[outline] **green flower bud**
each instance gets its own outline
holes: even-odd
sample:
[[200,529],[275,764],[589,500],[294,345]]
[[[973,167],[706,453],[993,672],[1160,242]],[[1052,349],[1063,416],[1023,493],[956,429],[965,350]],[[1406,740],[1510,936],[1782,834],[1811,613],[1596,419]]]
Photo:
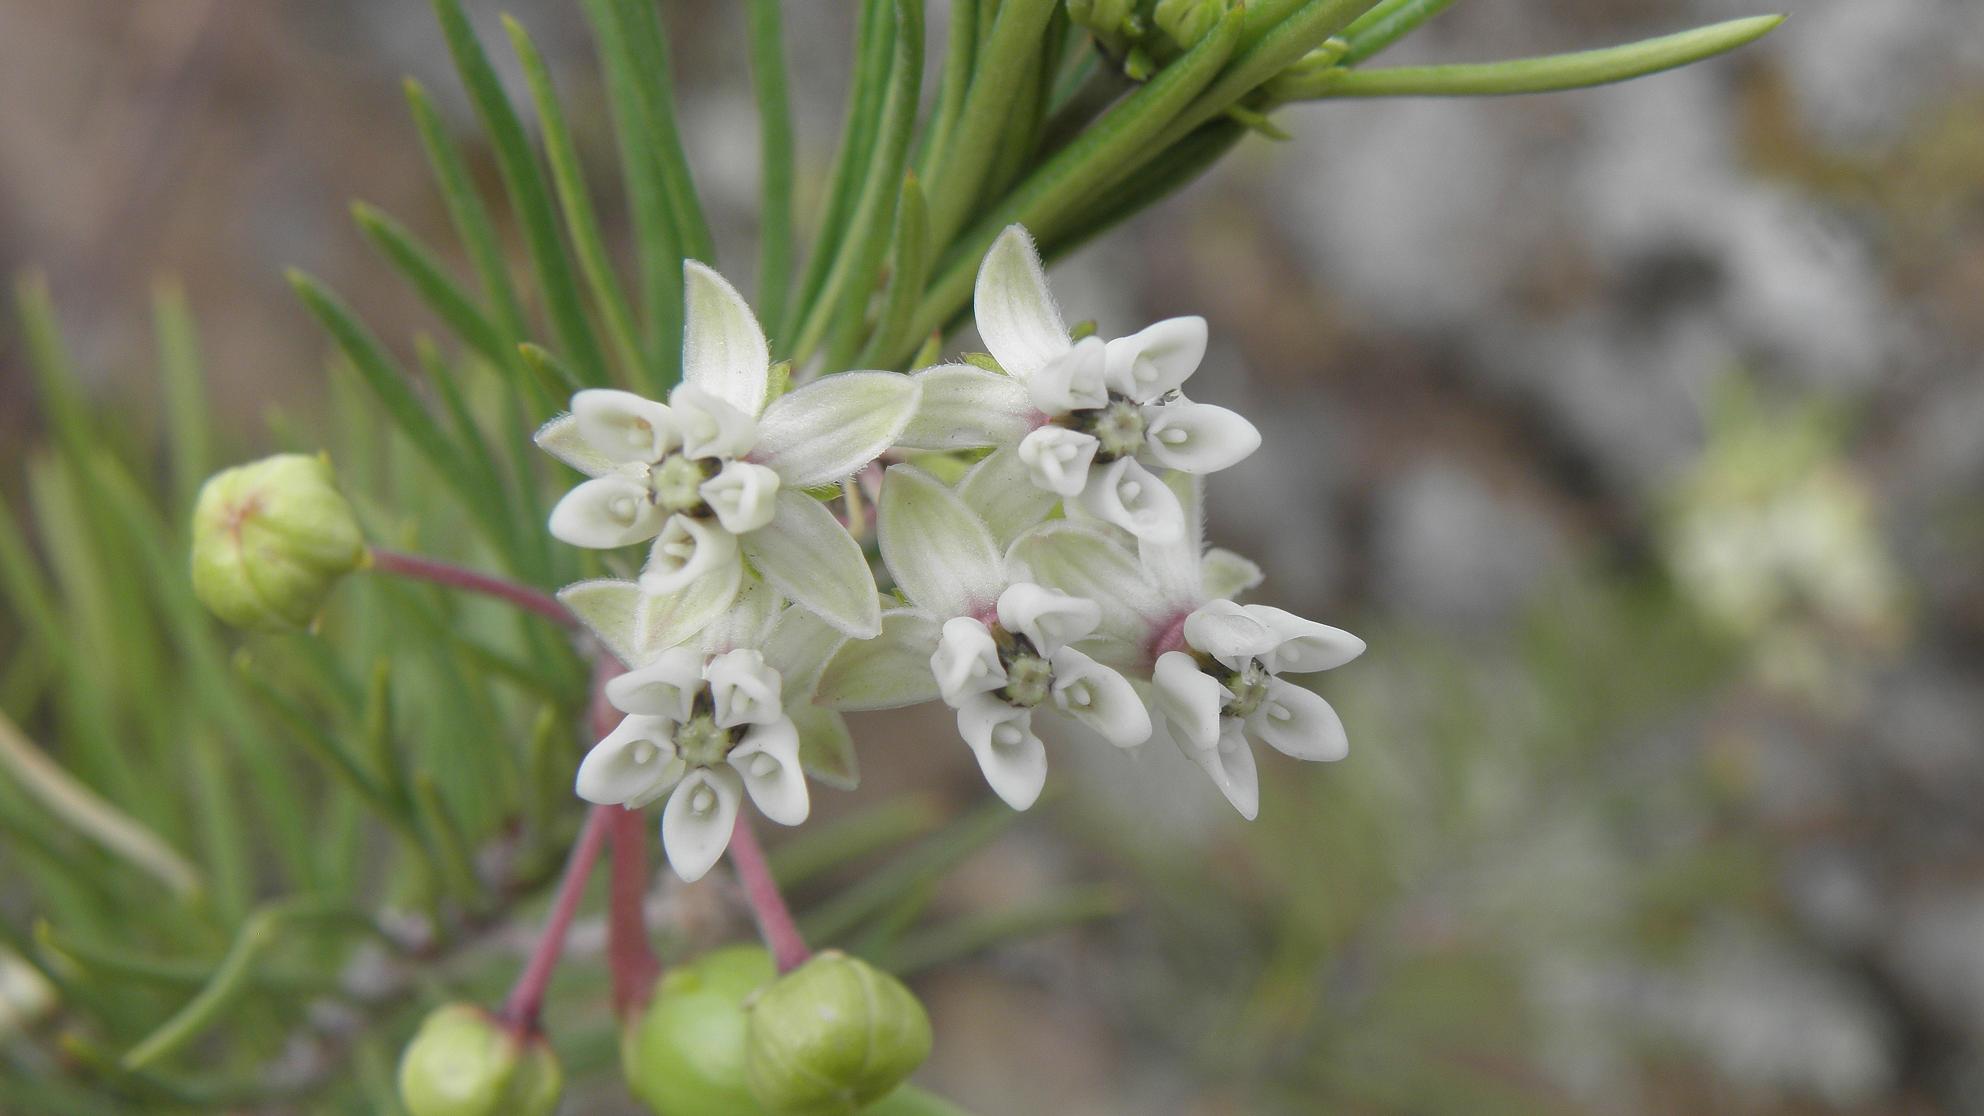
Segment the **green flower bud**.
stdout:
[[640,1018],[627,1028],[622,1041],[623,1070],[634,1095],[660,1116],[767,1116],[746,1087],[746,1000],[777,977],[770,953],[758,946],[733,946],[711,952],[688,964],[671,969],[658,982],[654,998]]
[[318,613],[339,578],[360,567],[365,557],[364,541],[351,507],[337,490],[327,457],[285,453],[224,471],[210,478],[201,489],[193,516],[192,578],[196,594],[209,609],[231,625],[260,628],[305,625]]
[[1067,0],[1066,7],[1071,22],[1100,36],[1111,37],[1120,36],[1135,7],[1134,0]]
[[411,1116],[550,1116],[558,1106],[562,1087],[562,1073],[553,1051],[540,1039],[522,1039],[480,1008],[466,1003],[442,1007],[429,1015],[403,1054],[399,1070],[399,1097]]
[[1230,7],[1229,0],[1159,0],[1153,12],[1153,19],[1157,27],[1164,32],[1180,50],[1189,49],[1223,19]]
[[764,1108],[780,1116],[845,1116],[889,1095],[927,1058],[933,1042],[928,1018],[921,1004],[901,982],[866,963],[836,951],[826,951],[779,979],[751,1003],[745,1074],[752,1094]]

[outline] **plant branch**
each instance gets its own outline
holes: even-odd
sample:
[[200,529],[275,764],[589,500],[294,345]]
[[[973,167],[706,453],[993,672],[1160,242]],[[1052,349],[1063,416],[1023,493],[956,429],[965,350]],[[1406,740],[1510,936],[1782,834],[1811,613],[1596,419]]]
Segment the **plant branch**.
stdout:
[[499,577],[471,570],[443,561],[405,553],[374,548],[369,552],[373,571],[413,580],[424,581],[501,600],[523,610],[546,618],[565,626],[577,626],[577,620],[569,610],[554,597],[528,586]]
[[808,960],[811,954],[776,883],[747,816],[740,810],[728,849],[728,854],[743,886],[766,944],[771,951],[781,973],[790,971]]
[[503,1018],[519,1035],[528,1036],[536,1033],[547,986],[561,954],[567,932],[576,913],[607,833],[611,812],[618,807],[594,806],[588,815],[586,823],[570,855],[544,931],[504,1005]]
[[607,957],[612,979],[615,1014],[625,1021],[646,1009],[662,967],[649,942],[643,906],[648,880],[645,833],[640,812],[612,806],[609,810],[609,838],[611,852],[609,906],[607,926]]

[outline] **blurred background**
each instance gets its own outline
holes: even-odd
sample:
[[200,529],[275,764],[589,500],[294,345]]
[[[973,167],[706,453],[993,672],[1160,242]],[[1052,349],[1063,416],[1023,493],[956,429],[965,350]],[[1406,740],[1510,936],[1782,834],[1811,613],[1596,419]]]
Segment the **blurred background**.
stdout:
[[[1351,730],[1352,757],[1320,768],[1264,755],[1261,820],[1244,824],[1183,758],[1054,741],[1058,794],[968,861],[932,899],[941,910],[996,911],[1052,887],[1102,897],[1111,916],[944,966],[918,979],[940,1036],[924,1081],[985,1115],[1211,1116],[1263,1113],[1984,1113],[1984,12],[1974,0],[1801,0],[1781,30],[1733,57],[1608,90],[1490,101],[1346,102],[1288,109],[1276,118],[1295,142],[1253,138],[1206,180],[1056,269],[1063,309],[1117,334],[1178,312],[1208,317],[1215,342],[1194,394],[1253,416],[1265,448],[1211,485],[1212,534],[1268,570],[1259,598],[1363,634],[1371,652],[1321,682]],[[179,276],[201,326],[221,425],[243,450],[264,445],[270,414],[306,431],[324,400],[325,339],[280,279],[289,263],[325,276],[397,347],[429,322],[346,219],[350,199],[373,201],[437,242],[451,243],[400,96],[399,77],[420,76],[470,140],[469,116],[426,5],[408,0],[0,0],[0,269],[45,271],[96,399],[140,414],[152,406],[147,288],[159,274]],[[749,280],[757,148],[739,14],[684,0],[670,9],[688,145],[728,271]],[[1759,10],[1737,0],[1531,0],[1456,5],[1384,62],[1483,59],[1607,44]],[[941,717],[914,712],[862,720],[864,787],[823,810],[934,786],[947,813],[988,797]],[[848,55],[849,4],[789,2],[804,189],[817,191],[836,133]],[[604,154],[607,130],[575,1],[511,0],[547,52],[588,151]],[[0,326],[0,490],[14,497],[39,420],[12,319]],[[568,1111],[622,1112],[610,1086],[572,1101]],[[491,43],[496,5],[472,4]]]

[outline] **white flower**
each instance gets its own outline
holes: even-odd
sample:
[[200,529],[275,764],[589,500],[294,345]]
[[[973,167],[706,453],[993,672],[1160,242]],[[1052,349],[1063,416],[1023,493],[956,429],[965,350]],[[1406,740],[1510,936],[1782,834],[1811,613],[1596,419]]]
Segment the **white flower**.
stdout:
[[587,801],[638,809],[667,796],[661,829],[670,865],[687,881],[703,876],[727,848],[742,798],[748,796],[767,819],[794,826],[807,818],[811,804],[805,775],[812,772],[845,787],[852,784],[852,754],[834,754],[846,746],[846,730],[837,715],[809,703],[821,666],[845,638],[802,607],[784,607],[761,583],[749,582],[736,603],[704,628],[697,646],[676,646],[605,684],[605,699],[627,716],[584,757],[576,777],[576,793]]
[[1074,340],[1055,306],[1038,254],[1024,228],[1014,224],[997,239],[982,263],[975,292],[975,319],[985,343],[1005,375],[966,365],[944,365],[917,374],[924,391],[919,411],[900,439],[906,447],[939,450],[992,446],[1015,448],[1035,487],[1067,500],[1070,509],[1104,520],[1146,540],[1163,541],[1178,537],[1184,520],[1175,497],[1147,465],[1201,474],[1223,470],[1250,455],[1260,444],[1259,432],[1245,418],[1225,408],[1188,401],[1179,390],[1203,360],[1208,336],[1203,318],[1183,317],[1161,321],[1125,338]]
[[785,596],[805,605],[847,634],[865,638],[880,630],[874,581],[859,547],[823,505],[802,490],[850,476],[891,446],[915,412],[921,389],[915,379],[887,372],[851,372],[825,377],[774,400],[770,398],[770,359],[766,338],[742,297],[717,273],[693,260],[685,265],[686,309],[682,382],[663,404],[617,389],[587,389],[573,396],[571,412],[549,422],[535,436],[539,445],[590,477],[559,501],[550,516],[551,533],[574,546],[613,548],[654,540],[639,582],[689,632],[731,604],[746,562]]
[[878,536],[883,558],[912,607],[886,612],[880,639],[846,645],[825,672],[819,700],[837,708],[888,708],[940,697],[956,711],[960,735],[971,748],[993,790],[1016,809],[1025,809],[1037,799],[1046,778],[1045,750],[1031,723],[1035,711],[1045,710],[1071,718],[1122,748],[1141,744],[1153,731],[1149,713],[1127,679],[1073,645],[1095,632],[1102,610],[1091,601],[1010,577],[998,541],[983,517],[957,492],[910,465],[889,468],[879,498]]
[[1107,530],[1070,521],[1048,522],[1020,536],[1010,551],[1012,562],[1040,582],[1095,601],[1101,608],[1093,649],[1107,661],[1146,677],[1157,735],[1166,736],[1203,768],[1240,813],[1251,819],[1258,811],[1258,777],[1249,742],[1259,742],[1300,760],[1332,761],[1347,755],[1348,743],[1341,720],[1323,697],[1281,676],[1330,670],[1359,656],[1366,644],[1352,634],[1264,605],[1242,605],[1225,598],[1258,583],[1259,572],[1251,563],[1222,551],[1202,551],[1199,539],[1199,495],[1195,483],[1181,501],[1187,529],[1176,542],[1139,541],[1135,555]]

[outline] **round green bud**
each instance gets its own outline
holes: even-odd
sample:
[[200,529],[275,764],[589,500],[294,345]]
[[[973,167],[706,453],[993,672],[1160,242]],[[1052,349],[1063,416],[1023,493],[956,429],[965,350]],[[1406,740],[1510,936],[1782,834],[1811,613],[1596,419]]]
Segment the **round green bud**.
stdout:
[[919,1001],[901,982],[867,963],[836,951],[826,951],[779,979],[750,1004],[746,1080],[758,1103],[777,1116],[846,1116],[892,1093],[927,1057],[933,1044],[928,1017]]
[[453,1004],[431,1012],[405,1050],[399,1068],[399,1098],[411,1116],[550,1116],[557,1108],[562,1088],[562,1073],[554,1053],[540,1038],[523,1039],[475,1005]]
[[1189,49],[1215,27],[1229,11],[1229,0],[1159,0],[1153,12],[1153,21],[1180,50]]
[[746,1087],[747,1000],[778,976],[771,955],[760,946],[732,946],[707,953],[688,964],[672,968],[658,981],[653,1001],[622,1035],[623,1072],[634,1095],[660,1116],[767,1116]]
[[337,490],[327,457],[287,453],[226,470],[209,478],[200,491],[193,517],[192,575],[195,592],[208,609],[233,626],[256,628],[303,626],[316,616],[338,580],[364,563],[364,540],[350,505]]

